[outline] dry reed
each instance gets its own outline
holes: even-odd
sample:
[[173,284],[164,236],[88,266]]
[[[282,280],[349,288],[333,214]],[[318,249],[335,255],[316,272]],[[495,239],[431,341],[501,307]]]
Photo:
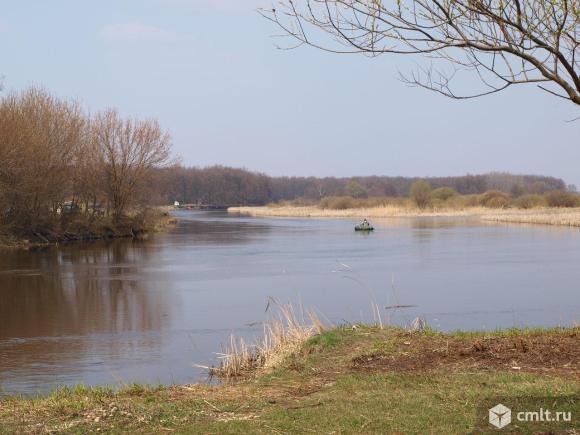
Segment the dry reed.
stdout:
[[280,207],[232,207],[228,209],[228,213],[237,213],[245,215],[260,217],[309,217],[332,218],[360,218],[365,217],[369,218],[392,217],[407,217],[422,216],[426,217],[449,216],[472,216],[481,214],[490,210],[479,207],[470,207],[462,209],[433,208],[423,209],[419,209],[415,207],[410,207],[391,205],[367,208],[343,209],[339,210],[333,209],[323,209],[317,206],[290,207],[286,206]]
[[264,323],[263,336],[256,340],[254,344],[249,344],[242,338],[230,337],[230,342],[225,348],[223,352],[218,355],[221,361],[218,367],[209,368],[210,375],[227,380],[254,375],[258,373],[266,372],[282,364],[286,358],[299,352],[308,339],[322,332],[325,328],[323,323],[313,311],[304,312],[302,306],[298,316],[293,304],[281,304],[271,298],[269,305],[274,305],[279,311]]
[[557,225],[561,226],[580,227],[580,208],[541,208],[529,210],[521,210],[507,209],[490,212],[490,208],[478,207],[468,207],[461,209],[431,208],[427,209],[399,206],[385,206],[370,208],[336,210],[330,209],[323,209],[317,206],[294,207],[231,207],[228,212],[259,217],[292,217],[315,218],[352,218],[415,217],[477,217],[485,221],[530,224]]
[[550,209],[519,212],[501,213],[487,214],[480,218],[487,221],[510,223],[531,224],[554,225],[559,226],[580,227],[580,209],[563,209]]

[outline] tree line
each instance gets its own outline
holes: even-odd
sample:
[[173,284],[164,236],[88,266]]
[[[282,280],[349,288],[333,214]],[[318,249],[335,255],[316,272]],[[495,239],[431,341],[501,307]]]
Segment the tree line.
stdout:
[[113,225],[117,225],[149,202],[146,190],[154,169],[165,165],[170,159],[171,138],[154,120],[125,119],[113,108],[94,114],[88,113],[78,102],[59,98],[40,88],[31,88],[24,91],[9,93],[0,100],[0,224],[16,233],[29,233],[65,230],[72,224],[89,224],[99,220],[108,220]]
[[[322,198],[348,196],[355,198],[388,197],[410,197],[412,185],[420,178],[378,176],[337,178],[333,177],[318,178],[314,177],[270,177],[264,174],[229,167],[219,166],[200,168],[175,165],[157,170],[151,190],[155,192],[155,201],[160,204],[168,204],[177,201],[183,204],[194,204],[219,206],[242,205],[262,205],[272,202],[299,200],[318,201]],[[482,175],[470,175],[451,177],[432,177],[427,179],[432,189],[450,188],[462,195],[481,194],[491,190],[503,192],[516,197],[528,194],[543,194],[551,191],[568,189],[563,180],[552,177],[529,175],[516,175],[505,173],[491,173]]]
[[[440,187],[434,190],[428,181],[420,180],[413,183],[410,193],[410,199],[414,205],[421,209],[432,207],[461,208],[479,206],[487,208],[506,208],[513,207],[523,209],[528,209],[538,207],[580,207],[580,197],[573,188],[568,191],[558,189],[540,193],[528,193],[522,190],[519,185],[514,185],[517,189],[512,188],[510,194],[496,188],[488,190],[484,193],[460,196],[455,189],[448,187]],[[502,178],[506,178],[504,173]]]
[[170,204],[176,201],[185,204],[206,205],[220,207],[232,205],[262,205],[272,200],[272,187],[271,178],[263,174],[251,172],[243,169],[220,166],[216,166],[203,168],[185,167],[178,165],[157,169],[151,180],[150,195],[158,204]]

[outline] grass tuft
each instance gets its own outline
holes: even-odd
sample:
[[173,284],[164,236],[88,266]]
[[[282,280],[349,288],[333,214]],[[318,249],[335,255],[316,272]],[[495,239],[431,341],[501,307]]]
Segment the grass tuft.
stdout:
[[[271,304],[279,311],[264,324],[264,332],[262,338],[250,345],[242,338],[230,337],[230,343],[220,355],[221,363],[218,367],[210,369],[210,375],[227,380],[243,377],[247,377],[270,371],[280,366],[290,356],[298,353],[309,340],[316,336],[321,336],[325,328],[322,322],[314,312],[310,311],[305,314],[302,309],[298,316],[292,303],[282,304],[271,298]],[[326,340],[331,340],[327,336]]]
[[314,347],[323,347],[323,348],[336,346],[340,342],[340,338],[335,331],[323,331],[323,332],[309,339],[306,343],[307,346]]

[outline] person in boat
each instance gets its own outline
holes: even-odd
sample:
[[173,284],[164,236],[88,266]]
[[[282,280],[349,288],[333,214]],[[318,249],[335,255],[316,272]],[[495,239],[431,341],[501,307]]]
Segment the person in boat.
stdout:
[[360,225],[355,226],[355,230],[360,231],[372,231],[373,229],[373,228],[370,224],[366,218],[359,224]]

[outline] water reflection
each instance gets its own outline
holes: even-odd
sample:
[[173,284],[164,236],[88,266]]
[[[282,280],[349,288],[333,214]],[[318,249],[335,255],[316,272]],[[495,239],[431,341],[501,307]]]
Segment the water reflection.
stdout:
[[[225,212],[213,212],[209,217],[204,219],[205,215],[193,214],[190,212],[175,212],[176,216],[180,219],[180,225],[174,230],[172,241],[177,244],[214,245],[238,245],[252,242],[255,238],[263,238],[268,237],[272,230],[272,225],[263,224],[258,221],[241,216],[229,215]],[[232,224],[232,216],[236,219],[235,224]]]
[[[169,282],[156,281],[155,289],[149,287],[152,283],[137,278],[146,273],[152,251],[146,244],[138,245],[125,241],[111,243],[69,247],[32,253],[20,252],[1,253],[0,258],[0,385],[7,383],[1,379],[7,374],[46,375],[58,367],[69,367],[81,377],[86,366],[124,358],[132,354],[135,346],[154,352],[161,347],[162,335],[152,335],[143,342],[143,335],[130,337],[131,332],[161,331],[168,326],[172,307],[177,303],[175,294],[171,294]],[[169,292],[165,293],[157,291],[157,285],[161,285]],[[111,335],[118,337],[125,334],[124,339],[110,339]],[[38,385],[32,385],[43,390],[45,380]]]
[[22,252],[0,255],[0,285],[2,301],[0,305],[0,338],[75,335],[91,332],[111,332],[160,329],[171,304],[157,292],[146,291],[146,282],[136,279],[145,269],[150,251],[145,244],[137,249],[125,242],[101,246],[70,247],[63,250],[53,249],[32,255]]

